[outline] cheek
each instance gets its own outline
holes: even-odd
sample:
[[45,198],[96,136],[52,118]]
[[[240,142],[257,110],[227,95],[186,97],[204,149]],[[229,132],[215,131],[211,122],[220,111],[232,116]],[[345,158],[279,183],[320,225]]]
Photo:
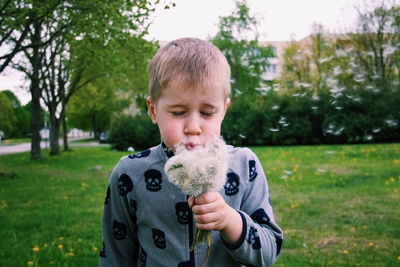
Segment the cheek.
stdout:
[[203,128],[204,133],[210,136],[219,136],[221,131],[221,120],[216,120],[211,122],[207,124],[206,125],[204,129]]
[[179,129],[179,125],[173,124],[174,123],[169,123],[167,124],[159,125],[160,129],[161,136],[164,142],[167,146],[172,148],[175,144],[181,140],[180,132]]

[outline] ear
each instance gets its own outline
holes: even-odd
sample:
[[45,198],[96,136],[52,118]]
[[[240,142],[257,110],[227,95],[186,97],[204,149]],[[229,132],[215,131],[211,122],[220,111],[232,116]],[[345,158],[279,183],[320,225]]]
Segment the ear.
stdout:
[[157,124],[157,121],[155,109],[155,105],[153,101],[149,95],[146,99],[147,108],[148,110],[147,109],[148,115],[149,115],[151,119],[154,124]]
[[228,97],[226,100],[225,106],[225,110],[227,110],[231,103],[231,99]]
[[225,102],[224,113],[224,117],[226,113],[229,106],[230,106],[231,102],[230,98],[228,97]]

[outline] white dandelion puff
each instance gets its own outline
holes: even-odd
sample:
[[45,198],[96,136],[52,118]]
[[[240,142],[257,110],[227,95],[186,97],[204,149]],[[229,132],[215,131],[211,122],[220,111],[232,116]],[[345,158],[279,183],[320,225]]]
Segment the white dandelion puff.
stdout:
[[225,142],[219,138],[211,142],[208,142],[204,147],[196,148],[188,151],[184,145],[177,146],[175,156],[171,157],[166,163],[165,167],[165,171],[170,182],[180,187],[184,193],[196,197],[204,193],[212,191],[217,191],[224,186],[227,167],[227,163],[228,157]]

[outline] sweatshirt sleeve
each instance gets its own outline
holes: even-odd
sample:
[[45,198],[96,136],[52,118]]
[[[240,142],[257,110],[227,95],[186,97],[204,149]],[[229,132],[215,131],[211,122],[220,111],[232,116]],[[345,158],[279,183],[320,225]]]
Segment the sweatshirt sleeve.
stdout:
[[104,204],[102,223],[103,243],[103,248],[100,253],[99,265],[108,267],[116,266],[120,267],[131,266],[136,266],[138,255],[138,242],[136,236],[136,224],[133,218],[134,214],[135,205],[129,201],[129,197],[133,189],[133,183],[131,178],[124,171],[123,164],[123,160],[122,158],[115,168],[114,168],[110,177]]
[[267,181],[262,167],[256,155],[247,148],[248,156],[246,161],[247,167],[247,177],[243,177],[246,184],[246,189],[240,210],[238,210],[243,222],[242,234],[239,240],[236,244],[229,244],[224,241],[224,244],[231,256],[241,263],[247,266],[271,266],[275,261],[280,252],[283,241],[283,232],[276,223],[274,217],[271,204]]

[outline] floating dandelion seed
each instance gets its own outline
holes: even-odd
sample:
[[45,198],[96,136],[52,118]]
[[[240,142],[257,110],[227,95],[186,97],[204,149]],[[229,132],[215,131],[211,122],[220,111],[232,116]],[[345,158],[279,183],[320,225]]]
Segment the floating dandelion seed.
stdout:
[[277,122],[282,125],[282,124],[286,124],[287,122],[285,117],[281,116],[280,115],[280,120]]
[[373,139],[373,135],[366,135],[365,138],[368,142],[369,141]]
[[355,75],[353,79],[355,81],[358,83],[364,83],[365,81],[364,77],[361,75]]
[[270,108],[273,110],[275,110],[279,109],[279,105],[274,105]]
[[280,178],[282,179],[286,179],[290,176],[292,175],[292,171],[288,170],[283,170],[283,173]]
[[396,120],[389,118],[387,119],[384,120],[384,121],[388,126],[393,127],[397,127],[398,124]]
[[291,175],[292,173],[292,171],[288,170],[284,170],[283,172],[288,175]]
[[343,73],[342,69],[338,66],[336,66],[333,70],[334,75],[337,76]]

